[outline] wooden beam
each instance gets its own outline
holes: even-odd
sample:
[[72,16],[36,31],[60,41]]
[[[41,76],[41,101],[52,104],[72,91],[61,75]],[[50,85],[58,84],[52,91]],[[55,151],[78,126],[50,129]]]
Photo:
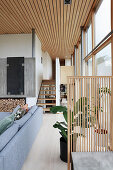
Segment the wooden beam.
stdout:
[[103,43],[95,50],[86,58],[85,57],[85,61],[87,61],[94,55],[95,55],[104,48],[111,42],[111,37],[110,37]]

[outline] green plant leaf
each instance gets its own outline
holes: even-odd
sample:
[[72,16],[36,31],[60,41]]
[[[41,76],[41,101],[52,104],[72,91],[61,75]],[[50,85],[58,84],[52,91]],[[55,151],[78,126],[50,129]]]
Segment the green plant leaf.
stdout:
[[50,112],[56,114],[58,112],[63,112],[63,116],[64,116],[66,123],[67,121],[67,108],[64,106],[55,106],[50,108]]

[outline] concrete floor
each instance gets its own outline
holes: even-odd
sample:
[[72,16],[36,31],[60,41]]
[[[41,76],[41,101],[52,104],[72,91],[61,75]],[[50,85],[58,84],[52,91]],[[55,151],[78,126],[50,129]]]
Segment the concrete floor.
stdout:
[[41,128],[32,147],[30,152],[23,166],[22,170],[67,170],[67,164],[61,161],[60,158],[60,143],[59,138],[60,140],[60,135],[58,129],[54,129],[53,126],[54,123],[59,120],[60,121],[64,120],[63,119],[63,115],[61,114],[53,115],[55,114],[44,114],[42,127]]
[[113,170],[113,152],[88,152],[90,153],[86,152],[75,152],[77,153],[72,153],[73,164],[74,170]]

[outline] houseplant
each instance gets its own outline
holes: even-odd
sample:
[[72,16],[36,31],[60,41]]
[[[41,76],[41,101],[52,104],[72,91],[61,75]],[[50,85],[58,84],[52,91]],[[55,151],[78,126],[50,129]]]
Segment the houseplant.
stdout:
[[[60,144],[60,156],[61,160],[64,160],[62,161],[67,162],[67,129],[68,131],[67,126],[67,108],[64,106],[55,106],[51,108],[50,111],[51,112],[55,114],[58,112],[63,112],[64,121],[63,122],[59,122],[57,121],[53,126],[54,128],[58,128],[59,130],[60,135],[61,133]],[[80,122],[81,122],[81,126],[82,128],[82,124],[84,121],[84,116],[82,119],[82,114],[84,111],[84,103],[85,105],[85,127],[87,127],[87,108],[88,110],[88,123],[90,118],[91,120],[91,116],[89,116],[89,110],[88,108],[90,107],[87,107],[87,98],[85,97],[80,99],[75,103],[75,106],[77,106],[73,108],[76,108],[76,117],[75,120],[77,127],[79,123],[80,126]],[[77,140],[77,137],[81,134],[77,133],[74,133],[75,135],[75,140]],[[77,113],[81,110],[81,115]],[[83,106],[82,104],[83,101]],[[73,138],[73,133],[72,135]],[[84,101],[85,99],[85,103]],[[81,102],[81,106],[80,104]],[[80,120],[81,117],[81,121]],[[82,133],[81,135],[83,135]],[[89,125],[88,126],[89,128]],[[76,144],[76,141],[75,142]]]
[[[100,105],[100,99],[107,91],[111,96],[111,93],[109,89],[105,88],[99,88],[99,106],[97,106],[94,104],[92,108],[89,108],[89,106],[88,99],[85,97],[82,98],[82,97],[75,103],[74,112],[75,110],[76,115],[75,122],[76,122],[76,126],[80,125],[80,121],[81,123],[81,127],[82,129],[82,124],[85,120],[85,128],[92,126],[96,127],[95,126],[95,118],[97,113],[97,121],[98,119],[98,112],[100,109],[102,113],[103,112],[103,108]],[[67,160],[67,108],[63,106],[55,106],[50,109],[51,112],[55,114],[58,112],[63,112],[63,114],[65,121],[63,122],[59,122],[57,121],[53,126],[54,128],[58,128],[60,130],[59,133],[61,134],[60,143],[60,156],[62,160],[66,162]],[[100,124],[98,120],[98,129],[95,130],[99,131],[100,128]],[[74,140],[77,140],[77,137],[80,135],[79,133],[76,133],[75,135],[76,139]],[[94,112],[93,116],[90,115],[91,110],[93,112]],[[85,112],[85,119],[84,121],[84,116],[81,115],[84,115],[84,110]],[[92,102],[94,100],[93,96],[92,98]],[[79,113],[80,110],[81,112],[81,114],[77,114]],[[83,137],[84,134],[81,134]],[[91,120],[93,121],[89,121],[90,120]],[[88,118],[87,116],[88,114]],[[90,125],[89,123],[90,122]],[[87,124],[88,123],[88,126]],[[73,134],[72,135],[73,137]],[[75,142],[76,144],[76,141]]]

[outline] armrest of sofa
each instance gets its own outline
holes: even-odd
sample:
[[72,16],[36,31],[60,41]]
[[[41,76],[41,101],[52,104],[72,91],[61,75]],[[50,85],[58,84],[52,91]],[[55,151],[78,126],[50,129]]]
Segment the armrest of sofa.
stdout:
[[0,170],[4,170],[4,157],[2,156],[0,156]]

